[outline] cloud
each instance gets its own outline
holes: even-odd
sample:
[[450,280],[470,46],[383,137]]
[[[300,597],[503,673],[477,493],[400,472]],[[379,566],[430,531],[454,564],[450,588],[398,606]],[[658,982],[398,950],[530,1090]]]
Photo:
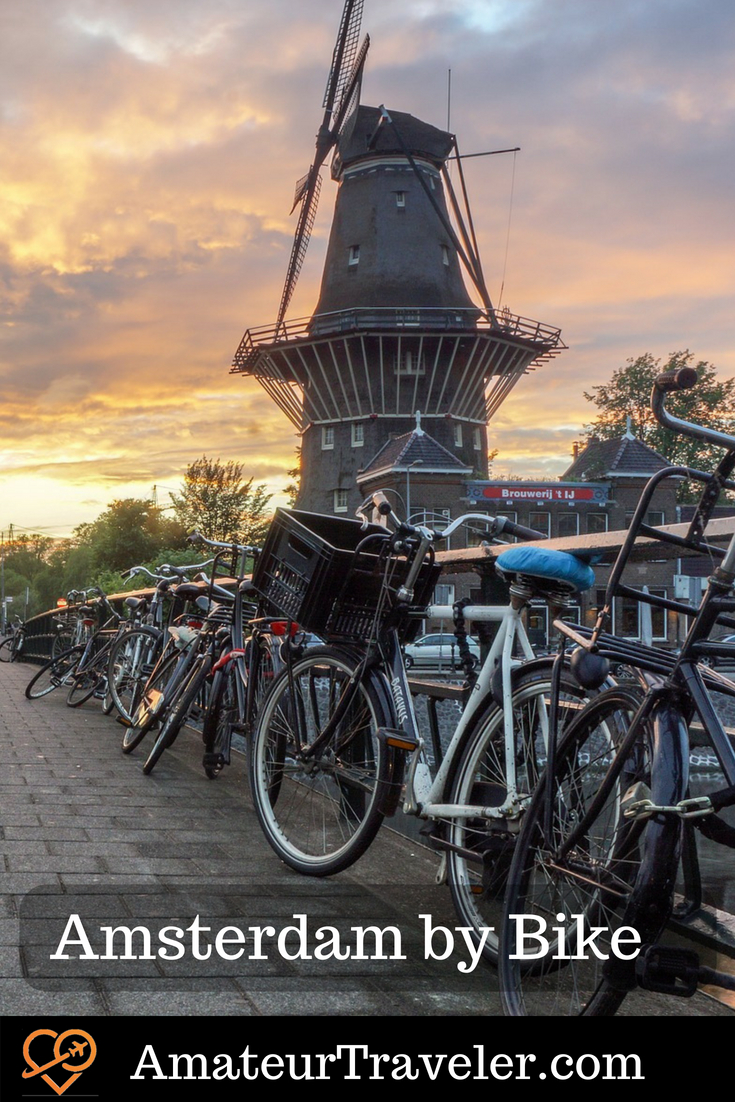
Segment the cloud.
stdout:
[[[4,176],[0,224],[0,483],[16,523],[41,524],[49,509],[49,485],[63,488],[70,529],[130,485],[175,484],[191,460],[205,452],[245,462],[247,472],[279,489],[293,460],[294,431],[259,387],[227,372],[245,326],[271,323],[275,318],[295,224],[288,214],[294,182],[309,166],[340,8],[336,0],[252,2],[213,0],[28,0],[0,12],[0,151]],[[626,0],[613,5],[590,0],[411,0],[398,8],[387,0],[365,0],[364,25],[373,35],[362,100],[409,111],[441,127],[447,122],[447,70],[452,72],[451,124],[465,153],[521,145],[520,154],[467,161],[473,209],[490,291],[516,312],[561,327],[569,350],[519,383],[491,426],[490,435],[517,473],[560,472],[591,409],[581,394],[633,356],[688,347],[728,376],[735,373],[731,323],[735,228],[731,191],[735,95],[734,30],[727,6],[716,0]],[[336,188],[325,172],[321,207],[291,314],[308,314],[315,302]]]

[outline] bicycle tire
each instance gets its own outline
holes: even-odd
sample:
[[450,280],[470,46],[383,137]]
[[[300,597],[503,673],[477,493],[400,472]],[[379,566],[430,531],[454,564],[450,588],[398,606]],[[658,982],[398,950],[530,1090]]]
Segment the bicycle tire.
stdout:
[[54,637],[51,650],[51,657],[54,658],[58,657],[73,645],[73,637],[71,632],[61,632]]
[[0,643],[0,662],[12,662],[14,657],[12,643],[13,645],[13,637],[9,636]]
[[304,756],[299,751],[298,740],[307,747],[313,744],[336,709],[342,691],[355,671],[357,659],[337,648],[315,647],[278,675],[264,700],[256,724],[249,761],[251,792],[256,812],[268,842],[285,863],[304,875],[325,876],[340,872],[354,863],[368,848],[384,819],[379,804],[383,783],[387,780],[388,759],[377,729],[393,725],[389,699],[376,677],[369,676],[358,684],[356,697],[349,703],[332,739],[304,769]]
[[114,706],[124,720],[131,722],[139,704],[145,685],[153,670],[161,647],[161,634],[152,629],[144,627],[130,629],[114,642],[110,653],[107,672],[108,688]]
[[197,662],[175,692],[167,707],[158,735],[143,766],[143,774],[150,774],[166,749],[173,745],[196,699],[204,685],[211,668],[211,655],[204,654],[201,662]]
[[25,689],[25,695],[27,699],[38,699],[48,694],[66,683],[70,674],[76,667],[84,652],[84,646],[75,646],[55,658],[51,659],[42,666],[31,679]]
[[[507,820],[485,817],[452,819],[444,827],[447,844],[447,880],[454,905],[463,927],[469,928],[476,946],[481,946],[484,959],[493,966],[497,963],[503,898],[518,830],[518,813]],[[503,708],[491,697],[477,714],[476,722],[466,730],[447,780],[448,803],[452,805],[501,807],[508,796]],[[550,698],[552,659],[543,666],[529,671],[520,671],[514,680],[512,702],[516,771],[516,789],[521,804],[528,805],[545,763],[546,751],[544,734]],[[589,696],[569,673],[563,672],[560,698],[559,735]]]
[[66,699],[67,706],[75,708],[80,706],[89,700],[95,693],[102,675],[92,666],[85,669],[79,670],[74,674]]
[[[159,712],[156,706],[165,689],[181,656],[178,651],[167,656],[150,675],[144,687],[139,704],[129,726],[125,730],[121,746],[122,752],[127,754],[136,748],[151,728],[159,722]],[[162,702],[159,709],[163,710],[166,704]]]
[[238,703],[235,679],[238,675],[234,666],[228,665],[217,670],[213,677],[208,706],[204,718],[202,736],[204,747],[203,765],[206,776],[210,779],[215,779],[226,765],[230,763],[233,724],[238,720]]
[[[589,948],[580,956],[564,947],[574,947],[579,933],[600,925],[603,937],[597,939],[597,949],[610,955],[610,936],[619,926],[634,926],[643,941],[656,941],[666,920],[678,862],[679,820],[663,816],[661,822],[625,818],[621,802],[641,785],[656,799],[655,793],[673,803],[682,797],[686,771],[670,771],[656,748],[655,724],[647,723],[631,752],[624,754],[618,749],[642,697],[634,691],[615,687],[594,698],[573,721],[558,748],[553,783],[545,772],[523,823],[510,870],[500,961],[501,994],[505,1011],[513,1016],[530,1014],[603,1016],[614,1014],[636,982],[610,982],[610,965]],[[546,950],[520,960],[516,921],[518,916],[539,918],[538,932],[547,934],[552,922],[566,932],[547,938]],[[607,778],[610,788],[574,849],[565,855],[559,848],[601,789],[603,778]],[[547,784],[554,783],[552,849],[543,839]],[[577,920],[567,928],[562,924],[573,916]],[[624,967],[630,972],[634,965],[627,961]]]

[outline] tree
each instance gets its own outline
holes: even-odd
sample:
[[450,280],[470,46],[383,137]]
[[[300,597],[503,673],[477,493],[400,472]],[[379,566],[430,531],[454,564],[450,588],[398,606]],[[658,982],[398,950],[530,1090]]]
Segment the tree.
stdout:
[[89,566],[92,572],[126,570],[132,566],[148,561],[162,548],[181,544],[185,535],[180,525],[163,517],[162,512],[148,500],[132,498],[114,501],[94,522],[81,525],[75,529],[78,551],[87,550],[89,555]]
[[176,519],[188,530],[196,529],[210,539],[225,540],[236,538],[242,542],[257,545],[263,542],[270,520],[267,510],[272,494],[268,493],[264,485],[253,486],[253,479],[243,483],[242,465],[233,461],[224,464],[205,455],[190,464],[187,468],[181,494],[171,494]]
[[680,419],[728,433],[735,433],[735,379],[721,381],[716,378],[716,368],[704,360],[693,364],[693,354],[688,350],[671,353],[665,365],[648,353],[627,361],[627,366],[616,370],[608,384],[595,387],[583,396],[597,405],[601,415],[591,424],[585,427],[588,443],[591,438],[609,439],[623,435],[626,430],[626,418],[630,416],[634,434],[673,464],[687,466],[706,471],[713,470],[723,455],[724,450],[663,428],[654,418],[650,405],[650,398],[655,379],[660,372],[694,366],[698,374],[698,382],[693,389],[669,394],[666,400],[666,409]]

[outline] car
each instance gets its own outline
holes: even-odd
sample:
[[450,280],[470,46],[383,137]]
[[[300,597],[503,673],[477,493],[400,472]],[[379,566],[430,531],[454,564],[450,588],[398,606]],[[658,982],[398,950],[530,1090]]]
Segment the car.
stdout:
[[[460,665],[460,658],[457,640],[453,633],[437,632],[424,635],[404,647],[404,656],[406,668],[458,669]],[[480,648],[477,641],[468,636],[467,640],[473,660],[473,666],[478,665],[480,660]]]

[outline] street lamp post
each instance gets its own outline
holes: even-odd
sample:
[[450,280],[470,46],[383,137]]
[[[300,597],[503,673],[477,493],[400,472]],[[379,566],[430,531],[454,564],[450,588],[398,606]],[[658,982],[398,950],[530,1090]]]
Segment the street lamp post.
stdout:
[[412,468],[422,464],[422,459],[417,459],[406,467],[406,521],[410,522],[411,512],[410,487],[410,472]]

